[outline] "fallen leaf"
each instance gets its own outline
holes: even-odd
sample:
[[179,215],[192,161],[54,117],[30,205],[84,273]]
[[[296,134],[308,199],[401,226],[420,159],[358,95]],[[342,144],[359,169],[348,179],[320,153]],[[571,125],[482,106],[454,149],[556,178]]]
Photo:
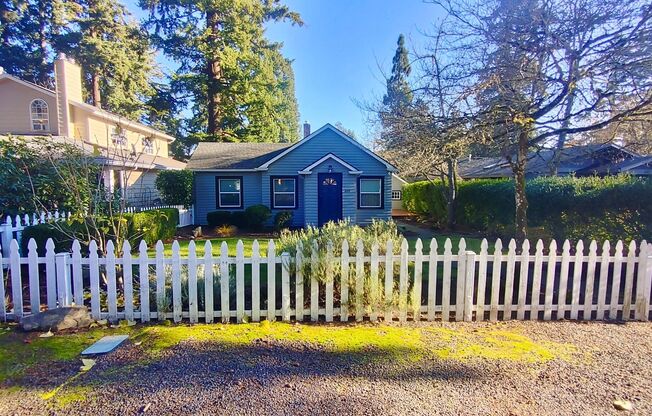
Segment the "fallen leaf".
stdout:
[[92,359],[86,359],[82,358],[81,360],[83,365],[80,367],[80,371],[85,372],[90,370],[96,363],[96,361]]
[[48,332],[44,333],[39,335],[40,338],[46,338],[54,336],[54,335],[49,329]]
[[633,410],[633,406],[631,402],[627,400],[615,400],[613,403],[614,408],[618,410],[625,411],[629,411]]

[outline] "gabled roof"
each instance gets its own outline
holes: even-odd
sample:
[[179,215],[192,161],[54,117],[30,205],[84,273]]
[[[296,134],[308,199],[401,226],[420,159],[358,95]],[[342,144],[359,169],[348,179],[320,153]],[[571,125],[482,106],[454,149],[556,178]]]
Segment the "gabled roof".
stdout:
[[[618,173],[615,167],[624,162],[636,159],[639,155],[627,149],[612,143],[594,144],[568,147],[563,149],[560,154],[557,169],[558,175],[568,175],[572,174],[587,175],[606,173]],[[466,179],[481,178],[490,178],[513,177],[512,170],[508,162],[502,157],[483,157],[460,160],[458,172],[461,177]],[[549,175],[555,153],[554,149],[543,149],[528,154],[528,161],[525,174],[530,177]]]
[[21,79],[6,73],[0,73],[0,80],[5,79],[12,81],[36,90],[40,92],[54,97],[56,96],[56,92],[44,87],[28,81],[25,81]]
[[230,143],[208,142],[201,142],[194,151],[187,165],[187,169],[196,170],[216,171],[229,170],[252,171],[282,152],[291,145],[287,143]]
[[331,153],[329,153],[297,173],[302,174],[311,174],[313,169],[321,164],[327,160],[331,159],[336,161],[341,165],[348,169],[350,174],[361,174],[362,172],[342,159]]
[[[386,166],[390,172],[395,172],[396,168],[380,157],[330,124],[327,124],[305,138],[293,144],[285,143],[223,143],[203,142],[198,144],[188,163],[187,168],[191,170],[218,171],[266,171],[270,165],[287,154],[318,135],[325,130],[329,129],[359,148]],[[355,168],[336,156],[330,153],[323,158],[302,170],[307,174],[317,165],[330,157],[349,169],[353,173],[362,173]]]
[[361,149],[368,154],[386,166],[390,172],[394,172],[398,170],[394,166],[358,142],[329,123],[325,125],[308,136],[297,142],[276,156],[266,162],[259,167],[262,169],[267,169],[271,164],[280,159],[287,154],[293,151],[302,145],[313,139],[325,130],[331,130],[344,139]]

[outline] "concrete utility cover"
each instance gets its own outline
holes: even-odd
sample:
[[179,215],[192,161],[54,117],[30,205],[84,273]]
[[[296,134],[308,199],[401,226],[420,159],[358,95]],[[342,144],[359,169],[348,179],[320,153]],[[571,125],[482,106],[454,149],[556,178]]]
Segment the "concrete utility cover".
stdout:
[[128,335],[118,335],[114,336],[106,336],[102,338],[86,349],[80,354],[84,355],[91,355],[108,353],[116,348],[124,341],[128,338]]

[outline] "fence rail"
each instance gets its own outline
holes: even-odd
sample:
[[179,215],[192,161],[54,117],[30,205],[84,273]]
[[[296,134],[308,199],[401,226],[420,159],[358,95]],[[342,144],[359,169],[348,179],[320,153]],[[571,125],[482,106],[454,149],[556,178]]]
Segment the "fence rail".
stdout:
[[[252,245],[252,256],[246,257],[242,240],[237,243],[235,256],[229,256],[229,247],[223,242],[216,254],[210,241],[205,242],[202,250],[198,250],[194,241],[189,242],[187,255],[181,256],[179,243],[174,241],[171,256],[166,256],[163,243],[159,241],[152,256],[143,241],[135,252],[127,241],[117,254],[112,242],[107,243],[106,256],[99,256],[96,243],[91,241],[87,256],[82,256],[81,243],[74,241],[72,253],[56,253],[50,239],[42,256],[33,240],[29,241],[27,257],[20,257],[16,240],[11,241],[9,257],[0,257],[4,271],[0,286],[0,320],[16,320],[37,310],[83,304],[89,306],[94,318],[138,320],[167,319],[213,322],[269,319],[341,321],[371,319],[467,321],[523,319],[649,320],[652,283],[652,244],[631,242],[626,248],[620,240],[612,250],[609,242],[604,242],[600,251],[594,240],[586,251],[581,240],[573,248],[567,240],[559,252],[555,240],[547,247],[539,240],[532,254],[528,240],[519,248],[512,239],[504,251],[501,240],[497,240],[491,253],[487,241],[483,239],[479,253],[468,251],[462,238],[455,254],[449,238],[441,249],[433,238],[426,253],[420,239],[410,254],[406,239],[399,248],[373,246],[366,251],[361,240],[350,250],[348,242],[344,241],[340,256],[334,256],[333,246],[314,248],[306,259],[299,246],[295,257],[287,253],[277,254],[274,241],[270,240],[264,257],[256,240]],[[322,263],[325,280],[310,272],[319,269],[320,256],[326,260]]]

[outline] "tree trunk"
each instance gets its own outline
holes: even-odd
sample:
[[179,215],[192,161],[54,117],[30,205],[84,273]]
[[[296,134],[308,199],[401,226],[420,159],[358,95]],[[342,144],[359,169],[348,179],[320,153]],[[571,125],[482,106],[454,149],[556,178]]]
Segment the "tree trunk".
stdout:
[[[207,80],[207,134],[218,136],[221,130],[220,123],[220,94],[222,75],[222,69],[219,60],[209,57],[206,62]],[[209,43],[215,45],[219,30],[219,21],[217,13],[209,10],[206,14],[207,24],[212,33],[209,37]]]
[[[558,166],[561,159],[562,152],[566,142],[567,136],[566,129],[568,129],[571,123],[571,117],[576,91],[575,87],[571,85],[571,88],[566,99],[564,113],[564,117],[560,127],[562,131],[558,137],[557,144],[554,150],[553,156],[550,167],[550,175],[556,176],[558,171]],[[572,81],[573,82],[579,78],[579,74],[577,72],[577,63],[572,60],[568,63],[571,67]]]
[[92,103],[94,107],[102,108],[101,101],[100,81],[100,77],[98,73],[94,72],[91,76],[92,98]]
[[527,215],[528,203],[526,193],[526,173],[528,142],[528,132],[524,129],[519,132],[516,160],[511,162],[512,170],[514,175],[515,187],[515,236],[520,243],[527,238]]
[[448,160],[447,165],[447,174],[448,178],[447,183],[447,228],[450,230],[454,230],[456,226],[456,197],[457,197],[455,160]]

